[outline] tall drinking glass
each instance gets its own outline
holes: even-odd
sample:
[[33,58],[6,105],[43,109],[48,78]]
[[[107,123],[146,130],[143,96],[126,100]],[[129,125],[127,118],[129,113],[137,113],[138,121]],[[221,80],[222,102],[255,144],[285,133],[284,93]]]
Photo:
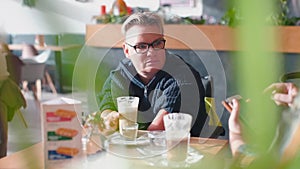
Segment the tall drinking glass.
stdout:
[[190,131],[191,127],[192,117],[190,114],[180,113],[172,113],[164,116],[163,121],[164,119],[164,124],[166,133],[166,137],[167,149],[168,150],[167,154],[167,158],[169,162],[183,162],[186,160],[187,156],[190,137]]
[[[136,135],[137,127],[132,127],[137,121],[137,114],[138,110],[139,98],[138,97],[128,96],[117,97],[117,103],[119,115],[119,131],[120,133],[125,139],[128,138],[132,139],[136,137]],[[128,134],[132,133],[132,136],[128,135]],[[128,128],[124,127],[126,126],[130,127]],[[131,133],[130,130],[133,130]],[[134,135],[135,133],[135,137]]]

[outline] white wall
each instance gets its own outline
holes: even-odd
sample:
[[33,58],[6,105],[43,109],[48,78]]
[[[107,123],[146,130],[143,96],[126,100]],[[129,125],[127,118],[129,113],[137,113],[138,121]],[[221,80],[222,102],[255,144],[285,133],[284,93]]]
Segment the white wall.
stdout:
[[0,8],[0,28],[2,32],[11,33],[16,33],[16,34],[20,33],[24,34],[41,33],[47,33],[70,32],[84,32],[85,26],[83,22],[76,19],[65,16],[58,13],[50,12],[45,10],[41,10],[36,8],[30,8],[22,5],[21,0],[1,0],[2,2]]
[[[22,5],[22,0],[1,0],[0,11],[0,32],[16,34],[34,34],[32,33],[46,34],[67,32],[74,33],[85,33],[85,25],[92,22],[91,20],[92,16],[99,14],[101,5],[107,5],[107,11],[109,11],[114,0],[90,0],[84,3],[73,0],[36,0],[36,5],[33,9]],[[174,7],[171,12],[183,16],[200,16],[202,13],[202,0],[196,0],[197,4],[195,8],[187,7]],[[147,7],[154,12],[159,6],[159,0],[125,0],[128,6],[133,7]]]

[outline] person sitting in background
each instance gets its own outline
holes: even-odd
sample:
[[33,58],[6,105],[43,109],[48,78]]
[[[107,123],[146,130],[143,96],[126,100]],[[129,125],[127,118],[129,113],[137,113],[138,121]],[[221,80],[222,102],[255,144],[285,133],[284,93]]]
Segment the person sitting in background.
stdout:
[[[229,129],[229,140],[231,149],[233,156],[237,156],[241,154],[242,147],[246,145],[246,143],[242,135],[242,130],[241,123],[239,119],[240,109],[240,104],[238,100],[237,99],[233,99],[231,103],[229,104],[233,110],[230,112],[230,116],[228,121]],[[272,97],[271,97],[277,105],[290,106],[292,106],[293,103],[295,98],[298,94],[298,88],[292,83],[274,83],[265,89],[265,92],[270,92],[272,93]]]
[[191,113],[195,124],[191,130],[191,136],[199,136],[202,128],[207,118],[204,99],[204,88],[199,73],[183,61],[179,56],[168,53],[165,49],[165,44],[163,22],[159,15],[149,12],[147,13],[135,13],[128,17],[123,24],[122,31],[125,37],[125,41],[123,44],[123,51],[126,57],[119,64],[118,68],[112,71],[106,81],[102,90],[99,95],[98,99],[101,116],[104,120],[107,127],[117,130],[119,114],[117,111],[116,98],[120,96],[135,96],[140,97],[138,117],[139,129],[147,130],[164,130],[163,120],[163,116],[169,113],[178,112]]

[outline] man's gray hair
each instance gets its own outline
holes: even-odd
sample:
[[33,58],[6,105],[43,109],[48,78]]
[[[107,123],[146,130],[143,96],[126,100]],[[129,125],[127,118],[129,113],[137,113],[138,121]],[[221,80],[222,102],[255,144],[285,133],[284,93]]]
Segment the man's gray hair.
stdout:
[[125,34],[126,36],[126,32],[133,26],[137,25],[148,26],[152,26],[154,25],[161,29],[161,33],[163,34],[164,33],[163,24],[164,24],[163,20],[158,14],[151,12],[138,12],[129,16],[125,21],[122,26],[121,30],[124,36]]

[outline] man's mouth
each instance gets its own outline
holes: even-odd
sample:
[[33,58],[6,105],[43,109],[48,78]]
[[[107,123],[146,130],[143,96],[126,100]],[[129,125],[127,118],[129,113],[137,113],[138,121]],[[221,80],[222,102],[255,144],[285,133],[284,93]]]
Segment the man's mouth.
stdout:
[[156,64],[160,62],[156,60],[149,60],[145,62],[145,64],[150,65]]

